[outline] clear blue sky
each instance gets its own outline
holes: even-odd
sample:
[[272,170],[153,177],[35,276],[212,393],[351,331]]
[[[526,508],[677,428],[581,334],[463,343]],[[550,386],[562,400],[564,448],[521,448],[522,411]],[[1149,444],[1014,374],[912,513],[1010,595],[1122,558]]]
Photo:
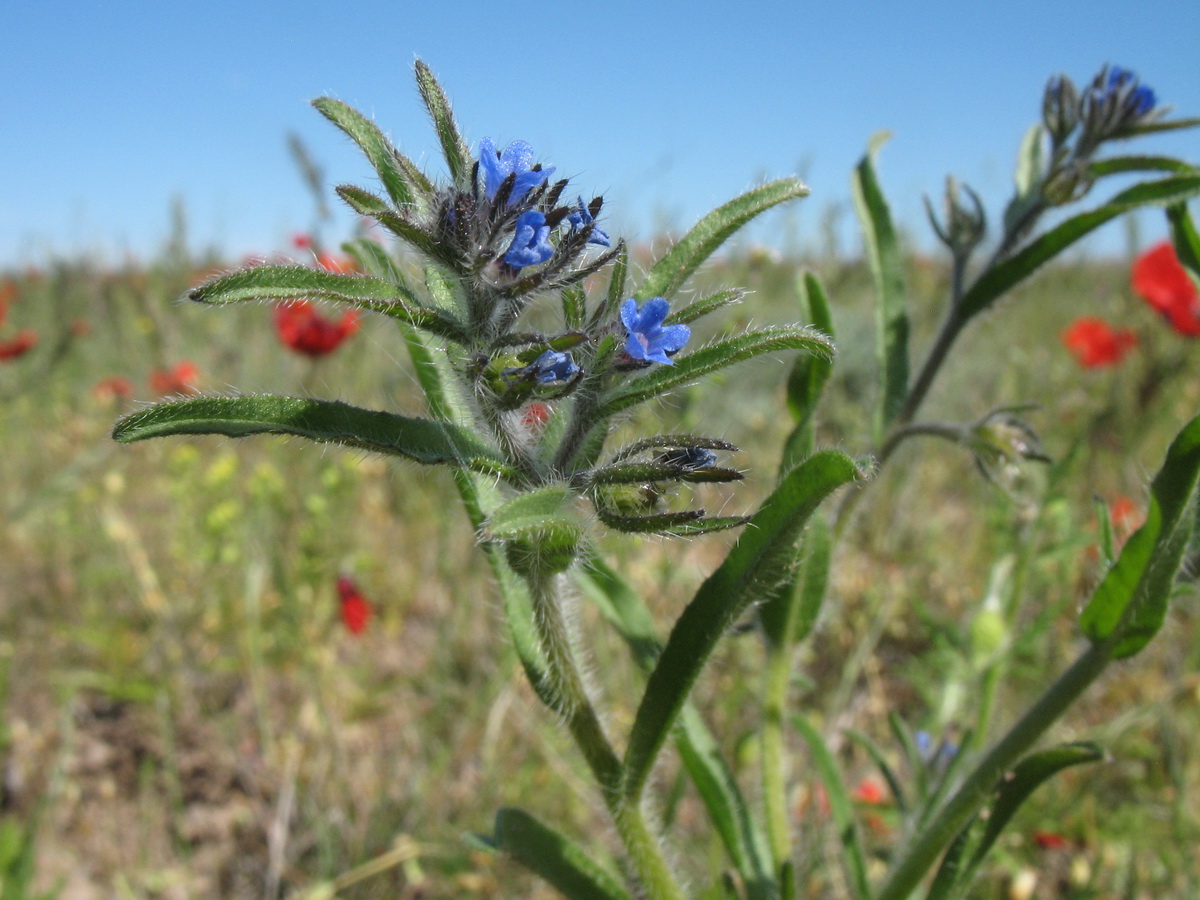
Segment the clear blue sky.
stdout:
[[[924,237],[921,195],[938,195],[946,173],[967,181],[995,205],[1007,195],[1017,143],[1037,117],[1044,80],[1058,71],[1084,82],[1106,61],[1131,68],[1181,115],[1200,116],[1200,1],[1148,0],[1139,4],[1053,0],[786,3],[648,2],[545,3],[361,2],[110,2],[17,0],[6,9],[0,63],[5,108],[0,129],[0,266],[84,252],[152,254],[166,239],[171,198],[185,199],[193,247],[216,246],[232,256],[287,248],[288,235],[311,222],[311,203],[285,147],[289,130],[301,136],[333,182],[370,183],[370,171],[347,141],[307,104],[324,93],[361,108],[431,173],[439,172],[435,143],[411,81],[411,61],[421,56],[443,81],[469,141],[526,139],[586,196],[604,193],[608,231],[647,238],[661,222],[682,226],[764,177],[801,173],[814,193],[795,210],[804,238],[813,236],[822,208],[848,202],[850,173],[873,131],[892,131],[879,168],[897,219]],[[1144,149],[1200,159],[1200,137],[1187,133],[1144,141]],[[348,232],[354,217],[342,207],[332,238]],[[784,227],[779,217],[755,235],[768,241]],[[1120,247],[1120,231],[1112,231],[1096,247]],[[1144,225],[1150,238],[1164,230],[1156,217]]]

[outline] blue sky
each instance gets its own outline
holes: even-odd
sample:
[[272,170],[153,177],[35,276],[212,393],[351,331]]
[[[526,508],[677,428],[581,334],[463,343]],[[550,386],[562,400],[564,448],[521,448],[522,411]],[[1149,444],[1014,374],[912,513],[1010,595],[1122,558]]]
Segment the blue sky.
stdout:
[[[233,257],[287,248],[288,236],[312,221],[312,204],[285,146],[288,131],[301,136],[332,182],[370,183],[371,172],[346,139],[307,105],[319,94],[336,96],[371,115],[404,151],[437,174],[436,145],[413,86],[410,64],[419,55],[443,81],[468,139],[526,140],[584,195],[605,194],[607,230],[642,239],[664,224],[681,227],[763,178],[800,173],[814,192],[791,212],[763,223],[753,236],[771,242],[794,226],[802,241],[814,240],[824,210],[849,204],[849,174],[874,131],[892,131],[878,166],[897,219],[925,240],[920,197],[938,194],[948,173],[976,187],[995,212],[1008,193],[1017,142],[1037,117],[1044,80],[1058,71],[1084,82],[1106,61],[1131,68],[1181,115],[1200,115],[1200,1],[1148,0],[1140,4],[1051,0],[803,3],[628,2],[545,4],[435,3],[109,2],[19,0],[6,11],[0,65],[5,104],[0,143],[0,266],[81,253],[151,255],[166,241],[172,197],[185,200],[193,248],[214,246]],[[1144,150],[1200,159],[1200,139],[1188,132],[1142,141]],[[354,222],[350,211],[339,208],[329,238],[344,236]],[[1121,249],[1121,231],[1112,228],[1093,248]],[[1159,218],[1145,219],[1148,239],[1165,231]]]

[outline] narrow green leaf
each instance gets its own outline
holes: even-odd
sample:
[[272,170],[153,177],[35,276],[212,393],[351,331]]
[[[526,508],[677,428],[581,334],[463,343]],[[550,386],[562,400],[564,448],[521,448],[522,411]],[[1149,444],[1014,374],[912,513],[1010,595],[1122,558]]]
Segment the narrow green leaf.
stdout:
[[987,817],[985,830],[961,876],[962,880],[969,880],[1013,816],[1034,791],[1055,774],[1069,767],[1100,761],[1105,757],[1103,751],[1094,743],[1078,742],[1065,744],[1027,756],[997,785],[998,794]]
[[902,815],[908,811],[908,800],[901,781],[888,761],[882,749],[874,740],[864,733],[855,729],[845,729],[845,735],[860,745],[868,754],[884,778],[895,801],[897,809]]
[[1200,283],[1200,234],[1186,204],[1170,205],[1166,211],[1171,228],[1172,238],[1180,261],[1189,271],[1194,282]]
[[817,514],[812,519],[800,542],[798,565],[790,577],[763,602],[759,609],[759,615],[767,640],[776,647],[787,648],[804,641],[815,626],[827,591],[832,549],[832,535],[826,517]]
[[843,860],[848,870],[850,884],[854,897],[858,900],[869,900],[871,894],[866,863],[866,858],[850,796],[833,755],[820,732],[806,718],[795,714],[791,720],[808,745],[817,773],[829,799],[830,809],[844,852]]
[[[795,424],[791,433],[785,443],[781,461],[780,472],[787,471],[812,452],[815,445],[814,413],[834,368],[832,358],[813,355],[804,355],[796,358],[787,385],[787,403]],[[829,336],[831,342],[834,337],[834,327],[827,296],[819,279],[812,272],[807,272],[797,281],[802,316],[811,322],[813,328]]]
[[[778,888],[770,874],[770,855],[765,836],[760,830],[738,785],[714,738],[690,701],[684,705],[673,737],[683,763],[734,865],[746,885],[748,900],[774,900],[778,895]],[[618,573],[596,556],[576,574],[581,588],[627,643],[638,666],[645,672],[651,671],[663,647],[652,616],[641,599]]]
[[[463,262],[447,244],[436,239],[405,215],[389,211],[364,211],[363,214],[372,216],[385,228],[424,256],[456,272],[463,270]],[[339,187],[336,191],[353,207],[354,201]]]
[[673,312],[664,320],[663,325],[686,324],[741,300],[745,295],[745,291],[736,289],[718,292],[701,298]]
[[784,580],[795,557],[795,543],[808,519],[822,501],[837,488],[863,476],[850,457],[835,451],[824,451],[814,455],[788,474],[755,514],[722,564],[708,577],[676,623],[648,683],[637,712],[626,753],[626,796],[637,799],[662,746],[699,673],[720,638],[748,606]]
[[1038,237],[998,265],[985,271],[962,297],[958,311],[964,320],[973,317],[1074,243],[1107,222],[1131,210],[1146,206],[1170,206],[1182,203],[1200,194],[1200,176],[1175,176],[1153,181],[1140,183],[1118,194],[1102,207],[1073,216]]
[[652,534],[685,537],[702,535],[707,533],[739,527],[747,523],[747,518],[742,516],[707,517],[704,509],[699,509],[638,516],[621,515],[607,508],[600,502],[595,507],[598,517],[607,527],[627,533]]
[[1186,118],[1188,119],[1162,120],[1144,123],[1127,128],[1115,134],[1115,137],[1124,138],[1135,137],[1150,134],[1189,129],[1200,126],[1200,118]]
[[824,356],[833,355],[833,346],[826,336],[809,328],[779,327],[739,335],[718,341],[689,354],[675,358],[671,366],[655,365],[646,374],[613,388],[600,402],[599,418],[603,419],[720,369],[762,354],[783,350],[803,350]]
[[478,471],[512,477],[513,472],[496,450],[484,444],[471,432],[449,423],[406,417],[382,411],[365,410],[340,402],[261,395],[240,397],[202,397],[158,404],[120,419],[113,430],[113,439],[125,443],[163,436],[190,434],[216,434],[232,437],[266,434],[292,435],[411,459],[421,463],[461,465]]
[[494,842],[498,848],[535,873],[571,900],[632,900],[631,896],[615,877],[588,857],[576,843],[522,810],[505,807],[496,814]]
[[865,250],[874,281],[876,293],[876,350],[880,391],[875,417],[876,444],[881,443],[882,436],[902,408],[907,391],[909,373],[908,346],[909,323],[901,251],[886,199],[878,182],[874,164],[876,154],[889,135],[881,132],[871,139],[868,151],[857,166],[853,183],[855,204],[863,231]]
[[191,290],[186,296],[193,301],[217,305],[252,300],[277,302],[302,299],[326,299],[343,303],[357,308],[381,313],[403,322],[460,343],[465,341],[463,328],[451,315],[442,310],[422,305],[418,299],[400,285],[369,276],[337,273],[299,266],[262,265],[240,270],[209,281]]
[[353,185],[343,184],[335,188],[336,193],[359,215],[367,217],[377,217],[381,215],[394,212],[391,206],[382,198],[371,192]]
[[473,161],[469,149],[460,134],[449,102],[437,80],[424,62],[416,60],[415,71],[419,90],[433,123],[451,176],[456,185],[462,188],[468,187],[473,168]]
[[1040,192],[1040,188],[1046,174],[1047,167],[1046,152],[1046,130],[1041,124],[1035,124],[1026,132],[1018,152],[1018,163],[1014,178],[1017,194],[1021,198],[1032,196]]
[[586,293],[581,286],[571,286],[561,291],[561,296],[564,319],[564,325],[567,330],[580,330],[584,327],[586,311]]
[[1153,480],[1145,523],[1129,538],[1115,564],[1110,568],[1080,616],[1081,629],[1095,643],[1115,641],[1113,655],[1117,659],[1135,655],[1157,633],[1165,617],[1172,587],[1193,523],[1193,516],[1184,515],[1200,476],[1200,419],[1199,415],[1180,431],[1168,450],[1163,466]]
[[589,473],[588,480],[591,484],[626,484],[666,480],[696,483],[721,483],[740,480],[745,476],[736,470],[714,466],[697,469],[682,469],[677,465],[646,462],[609,465],[593,470]]
[[978,818],[972,818],[949,845],[943,857],[925,900],[948,900],[960,896],[966,883],[963,877],[963,858],[973,830],[978,822]]
[[634,296],[640,302],[658,296],[670,299],[696,269],[729,237],[754,217],[780,203],[808,195],[809,189],[796,178],[785,178],[756,188],[726,203],[704,217],[652,267],[645,280]]
[[1096,177],[1134,172],[1165,172],[1183,175],[1198,175],[1197,167],[1173,157],[1136,155],[1130,156],[1113,157],[1092,162],[1088,167],[1089,174]]
[[419,201],[425,206],[433,194],[433,187],[412,163],[400,154],[376,125],[346,103],[326,97],[312,101],[312,105],[352,139],[362,150],[379,176],[387,195],[396,206],[401,207]]

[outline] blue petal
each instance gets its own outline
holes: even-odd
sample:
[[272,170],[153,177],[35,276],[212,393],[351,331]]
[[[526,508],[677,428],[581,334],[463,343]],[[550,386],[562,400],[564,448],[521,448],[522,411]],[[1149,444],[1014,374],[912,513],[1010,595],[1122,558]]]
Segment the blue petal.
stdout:
[[667,352],[675,352],[683,348],[690,337],[690,328],[685,325],[673,325],[662,330],[656,343]]
[[638,331],[645,331],[658,328],[669,313],[669,303],[662,296],[648,299],[642,307],[638,315]]

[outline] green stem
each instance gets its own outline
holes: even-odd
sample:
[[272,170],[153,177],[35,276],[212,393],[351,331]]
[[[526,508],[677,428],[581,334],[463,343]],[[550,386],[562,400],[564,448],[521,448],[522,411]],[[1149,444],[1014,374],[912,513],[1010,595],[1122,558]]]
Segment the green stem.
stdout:
[[787,808],[783,724],[791,671],[791,659],[786,647],[772,646],[768,651],[766,678],[763,705],[763,720],[761,734],[763,787],[767,830],[775,872],[779,872],[784,864],[790,860],[792,850]]
[[1099,676],[1111,660],[1112,641],[1089,646],[1069,669],[1063,673],[1013,727],[987,754],[898,862],[875,896],[875,900],[907,900],[942,852],[992,794],[997,783],[1040,737]]
[[648,825],[638,804],[626,802],[621,789],[623,767],[605,733],[585,687],[576,663],[569,630],[553,585],[555,576],[528,577],[533,607],[533,618],[546,660],[552,707],[559,713],[601,787],[604,800],[648,900],[684,900],[684,895],[662,853],[658,839]]

